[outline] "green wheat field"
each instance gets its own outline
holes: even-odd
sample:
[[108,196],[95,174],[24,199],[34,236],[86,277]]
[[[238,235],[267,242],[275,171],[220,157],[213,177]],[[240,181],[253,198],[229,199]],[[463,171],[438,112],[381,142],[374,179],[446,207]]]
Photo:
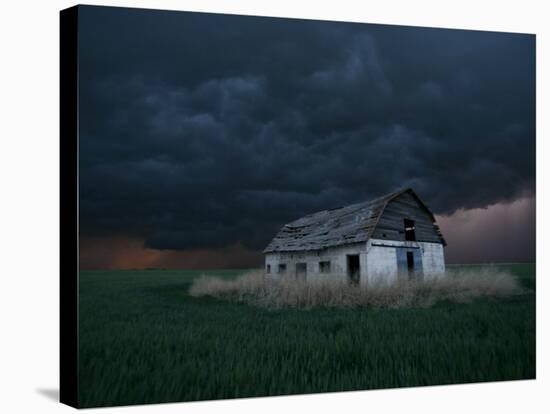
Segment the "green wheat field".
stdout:
[[535,377],[535,264],[500,265],[517,276],[527,292],[504,299],[481,299],[465,304],[442,302],[430,308],[387,310],[358,309],[268,310],[206,297],[189,297],[188,290],[194,279],[203,274],[213,274],[231,278],[242,274],[244,270],[189,271],[177,270],[109,271],[80,271],[80,317],[79,354],[80,404],[84,407],[153,403],[403,387],[472,382],[530,379]]

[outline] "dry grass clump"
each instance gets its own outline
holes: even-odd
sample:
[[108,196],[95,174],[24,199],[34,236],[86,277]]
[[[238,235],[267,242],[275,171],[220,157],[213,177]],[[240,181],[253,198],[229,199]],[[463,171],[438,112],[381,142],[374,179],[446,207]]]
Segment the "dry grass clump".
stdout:
[[382,308],[429,307],[439,301],[447,300],[457,302],[467,302],[479,297],[505,297],[523,292],[515,276],[489,266],[472,270],[450,270],[443,274],[425,281],[403,281],[390,285],[382,283],[371,284],[367,287],[350,285],[339,275],[308,275],[309,281],[288,277],[276,278],[267,276],[260,270],[248,272],[234,279],[225,279],[214,276],[202,276],[195,281],[189,291],[191,296],[210,296],[240,302],[271,309],[286,308],[301,308],[308,309],[320,306],[350,308],[363,307]]

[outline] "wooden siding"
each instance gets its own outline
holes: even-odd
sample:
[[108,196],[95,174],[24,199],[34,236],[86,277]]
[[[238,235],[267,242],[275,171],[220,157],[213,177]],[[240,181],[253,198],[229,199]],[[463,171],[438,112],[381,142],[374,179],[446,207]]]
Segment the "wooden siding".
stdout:
[[414,221],[416,241],[440,243],[444,243],[438,226],[434,223],[432,214],[409,192],[405,192],[388,202],[371,236],[372,238],[393,240],[398,241],[405,241],[404,223],[404,219],[410,219]]

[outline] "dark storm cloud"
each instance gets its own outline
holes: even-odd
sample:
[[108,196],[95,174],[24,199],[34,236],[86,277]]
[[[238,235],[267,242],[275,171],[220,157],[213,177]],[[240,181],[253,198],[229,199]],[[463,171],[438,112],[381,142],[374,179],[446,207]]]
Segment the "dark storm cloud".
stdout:
[[80,217],[82,234],[95,236],[119,234],[144,237],[146,246],[159,249],[216,248],[239,243],[250,248],[263,248],[281,224],[313,211],[358,201],[411,185],[437,214],[449,214],[460,208],[477,208],[535,193],[535,39],[528,35],[246,17],[85,7],[80,11]]

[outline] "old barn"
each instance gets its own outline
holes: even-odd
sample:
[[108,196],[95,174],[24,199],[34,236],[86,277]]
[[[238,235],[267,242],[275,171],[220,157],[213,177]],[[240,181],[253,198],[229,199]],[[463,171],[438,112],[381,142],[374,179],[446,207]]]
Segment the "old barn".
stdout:
[[381,281],[392,283],[403,278],[419,280],[445,272],[444,249],[446,244],[432,213],[411,188],[388,194],[376,199],[330,210],[326,210],[311,214],[285,225],[265,249],[265,273],[274,277],[288,275],[309,280],[322,277],[341,278],[350,282],[363,285]]

